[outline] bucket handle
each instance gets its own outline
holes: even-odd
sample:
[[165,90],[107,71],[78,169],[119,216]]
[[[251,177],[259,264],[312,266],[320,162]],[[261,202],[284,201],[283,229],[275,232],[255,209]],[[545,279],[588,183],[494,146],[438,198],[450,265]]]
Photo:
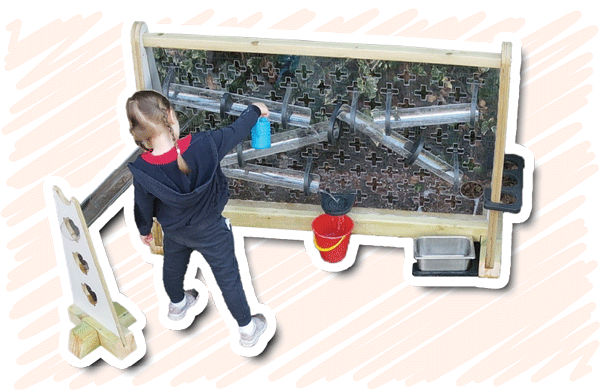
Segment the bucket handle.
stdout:
[[346,237],[346,235],[344,235],[336,244],[331,247],[327,248],[322,248],[317,244],[316,237],[313,237],[314,244],[317,249],[321,252],[328,252],[333,250],[339,246]]

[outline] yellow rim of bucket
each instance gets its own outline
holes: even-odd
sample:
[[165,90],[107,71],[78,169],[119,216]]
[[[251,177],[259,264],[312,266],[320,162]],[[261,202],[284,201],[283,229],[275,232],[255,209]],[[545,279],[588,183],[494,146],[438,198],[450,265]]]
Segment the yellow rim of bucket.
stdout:
[[314,244],[317,249],[322,252],[328,252],[333,250],[339,246],[346,237],[346,235],[344,235],[336,244],[331,247],[327,248],[321,248],[317,243],[315,235],[313,238]]

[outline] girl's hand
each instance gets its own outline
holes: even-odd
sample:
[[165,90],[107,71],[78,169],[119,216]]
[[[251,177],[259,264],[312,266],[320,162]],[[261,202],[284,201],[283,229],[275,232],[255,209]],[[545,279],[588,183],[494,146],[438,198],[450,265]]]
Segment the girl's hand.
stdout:
[[153,237],[151,233],[145,236],[140,235],[140,237],[142,241],[145,245],[150,246],[153,240]]
[[260,117],[268,117],[269,113],[269,111],[267,107],[264,103],[258,102],[254,102],[256,103],[251,103],[256,106],[260,109],[261,113]]

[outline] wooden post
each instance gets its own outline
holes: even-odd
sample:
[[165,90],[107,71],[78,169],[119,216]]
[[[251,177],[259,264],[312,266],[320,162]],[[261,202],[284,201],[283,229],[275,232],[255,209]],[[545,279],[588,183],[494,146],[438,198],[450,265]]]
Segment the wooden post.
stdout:
[[145,22],[135,22],[132,27],[131,34],[131,42],[133,58],[134,73],[136,85],[136,89],[139,90],[145,89],[150,82],[148,75],[145,74],[144,69],[145,50],[143,46],[142,37],[143,33],[148,30]]
[[[144,46],[143,37],[148,31],[147,25],[143,22],[134,22],[131,32],[131,40],[136,88],[138,90],[146,90],[153,89],[157,91],[161,90],[160,82],[153,56],[153,50]],[[153,60],[149,61],[149,56]]]
[[[502,56],[499,79],[499,90],[498,113],[497,127],[495,136],[494,165],[492,174],[491,191],[491,202],[500,203],[506,139],[510,82],[510,77],[512,53],[512,44],[509,42],[504,42],[502,46]],[[483,275],[480,267],[480,276],[491,277],[499,277],[499,256],[500,246],[497,237],[500,232],[502,219],[501,212],[490,209],[489,214],[488,232],[486,240],[486,248]],[[493,269],[497,269],[497,272],[488,272]]]

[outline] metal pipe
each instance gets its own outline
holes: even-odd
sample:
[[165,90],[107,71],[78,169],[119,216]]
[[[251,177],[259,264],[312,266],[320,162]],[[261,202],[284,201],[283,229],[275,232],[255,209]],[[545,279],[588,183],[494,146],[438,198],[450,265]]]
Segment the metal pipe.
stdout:
[[133,178],[131,173],[127,166],[129,162],[133,162],[141,153],[141,149],[137,148],[135,152],[133,153],[115,170],[81,203],[81,207],[87,226],[91,226],[94,221],[111,205],[122,195],[133,182]]
[[[412,157],[411,147],[413,146],[413,142],[393,131],[390,136],[385,135],[383,126],[374,122],[371,118],[364,114],[356,111],[353,124],[351,120],[351,108],[346,104],[341,106],[338,114],[338,118],[346,123],[354,126],[356,130],[360,131],[370,137],[375,141],[384,145],[402,156],[407,158]],[[458,171],[458,178],[453,167],[438,157],[425,150],[423,150],[417,157],[414,163],[422,168],[427,170],[444,180],[452,184],[456,181],[460,181],[462,177],[462,172]]]
[[[237,168],[221,167],[225,176],[232,179],[239,179],[258,183],[298,190],[305,190],[305,185],[306,175],[304,172],[287,169],[282,169],[250,164],[246,164],[244,168]],[[320,178],[317,174],[308,174],[308,189],[310,193],[319,193]]]
[[[242,152],[242,159],[245,161],[264,157],[288,151],[297,150],[306,146],[327,140],[327,122],[321,122],[304,129],[292,130],[280,133],[276,133],[271,136],[271,147],[264,149],[255,149],[250,147],[251,143],[248,141],[244,142],[244,148]],[[223,158],[221,162],[222,167],[238,163],[237,153],[230,153]]]
[[[477,119],[479,115],[478,109],[472,110],[471,103],[462,103],[458,104],[441,105],[413,108],[398,108],[390,110],[390,118],[389,120],[390,128],[395,129],[424,126],[458,123],[470,123],[472,119]],[[386,121],[386,111],[380,110],[372,110],[373,122],[379,125],[385,125]]]
[[[193,108],[216,113],[221,113],[221,102],[226,92],[178,84],[169,84],[168,89],[168,98],[172,104]],[[273,101],[269,99],[254,98],[236,94],[229,94],[233,101],[231,105],[224,112],[230,115],[238,116],[251,104],[255,102],[260,102],[265,104],[269,110],[269,114],[268,118],[271,122],[278,123],[282,123],[283,103]],[[310,108],[293,105],[286,105],[287,125],[307,128],[310,124],[312,112]]]

